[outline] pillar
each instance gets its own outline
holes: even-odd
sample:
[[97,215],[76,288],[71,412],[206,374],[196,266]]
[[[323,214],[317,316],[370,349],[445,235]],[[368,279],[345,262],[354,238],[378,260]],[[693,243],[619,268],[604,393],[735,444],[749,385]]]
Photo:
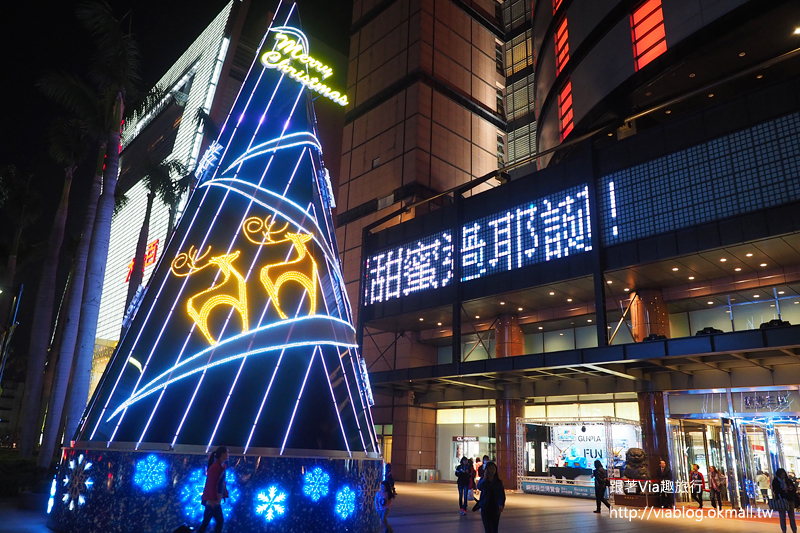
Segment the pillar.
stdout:
[[[523,399],[505,397],[496,401],[496,423],[495,427],[496,445],[496,460],[498,467],[498,473],[503,482],[506,489],[517,490],[517,430],[516,421],[517,417],[524,417],[525,403]],[[524,354],[524,337],[516,316],[502,315],[496,320],[495,333],[495,358],[519,356]]]
[[416,469],[436,469],[436,411],[432,409],[425,409],[414,404],[414,392],[409,392],[402,398],[396,398],[393,421],[392,468],[395,479],[399,481],[416,481]]
[[641,429],[642,447],[648,457],[650,478],[655,479],[660,460],[664,460],[670,468],[675,468],[670,463],[666,417],[664,406],[664,397],[663,392],[658,391],[638,392],[638,399]]
[[669,337],[670,333],[668,314],[667,308],[664,302],[661,290],[643,290],[636,293],[636,297],[631,304],[630,314],[632,326],[633,337],[635,342],[640,342],[651,334],[663,335]]

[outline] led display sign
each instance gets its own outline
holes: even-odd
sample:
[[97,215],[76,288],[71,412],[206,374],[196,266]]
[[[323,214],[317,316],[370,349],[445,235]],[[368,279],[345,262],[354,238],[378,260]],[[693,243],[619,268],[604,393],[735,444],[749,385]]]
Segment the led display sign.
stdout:
[[592,234],[588,185],[583,185],[558,192],[464,224],[461,229],[462,238],[456,253],[452,240],[452,232],[448,230],[369,256],[366,261],[366,279],[364,285],[364,301],[367,305],[403,297],[416,292],[443,287],[452,282],[454,261],[461,260],[462,282],[592,250]]

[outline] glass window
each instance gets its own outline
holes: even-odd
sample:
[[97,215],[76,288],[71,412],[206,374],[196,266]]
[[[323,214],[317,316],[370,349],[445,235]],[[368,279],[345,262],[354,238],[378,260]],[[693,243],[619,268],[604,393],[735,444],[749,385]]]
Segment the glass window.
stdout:
[[[728,332],[732,331],[730,316],[727,312],[727,307],[719,307],[717,308],[690,312],[689,316],[690,334],[693,335],[697,332],[707,327],[712,327],[720,330],[724,332]],[[739,330],[738,325],[735,329]]]
[[546,405],[529,405],[525,407],[524,414],[525,418],[534,419],[545,419],[547,415],[546,412]]
[[374,425],[375,431],[375,433],[378,435],[382,435],[383,433],[383,425],[376,424]]
[[393,433],[393,424],[385,424],[383,428],[383,435],[392,435]]
[[536,354],[543,353],[543,335],[539,333],[524,335],[524,340],[525,354]]
[[575,403],[573,404],[547,405],[547,418],[580,418],[579,409],[579,404]]
[[566,329],[565,330],[561,330],[544,333],[544,348],[545,352],[551,352],[575,349],[574,329]]
[[489,423],[489,412],[490,408],[486,407],[487,408],[469,408],[464,410],[464,424],[485,424]]
[[759,329],[761,324],[778,318],[774,300],[735,306],[733,308],[734,324],[736,331],[752,329]]
[[782,320],[787,321],[794,325],[800,324],[800,298],[794,298],[781,300],[779,302]]
[[595,417],[603,417],[607,416],[611,417],[615,416],[615,407],[614,403],[584,403],[580,405],[580,418]]
[[670,337],[673,338],[692,336],[692,333],[689,328],[689,322],[688,313],[676,313],[669,315],[670,331]]
[[637,402],[618,402],[615,404],[616,416],[618,418],[639,421],[639,408]]
[[593,326],[576,328],[575,329],[576,348],[590,348],[598,346],[597,339],[597,329]]
[[463,424],[463,409],[438,409],[437,412],[437,424]]

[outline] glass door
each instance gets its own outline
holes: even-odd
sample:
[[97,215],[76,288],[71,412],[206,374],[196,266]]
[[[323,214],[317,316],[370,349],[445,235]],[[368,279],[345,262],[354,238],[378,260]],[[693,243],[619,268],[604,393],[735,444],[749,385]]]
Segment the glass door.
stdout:
[[742,465],[744,472],[744,486],[747,497],[751,506],[766,508],[770,490],[767,488],[767,497],[764,496],[763,491],[758,485],[758,476],[763,473],[772,481],[774,474],[769,456],[770,451],[768,446],[767,433],[766,429],[762,423],[751,421],[741,421],[739,425],[739,436],[742,452]]

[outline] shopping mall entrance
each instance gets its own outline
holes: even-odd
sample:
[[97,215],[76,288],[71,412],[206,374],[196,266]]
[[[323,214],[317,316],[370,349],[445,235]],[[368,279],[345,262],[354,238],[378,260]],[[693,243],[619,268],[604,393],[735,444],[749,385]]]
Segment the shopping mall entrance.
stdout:
[[[777,468],[784,467],[790,476],[800,472],[800,417],[796,387],[790,390],[702,391],[669,395],[669,430],[671,463],[676,483],[687,484],[692,465],[697,463],[708,484],[709,467],[713,466],[726,475],[728,489],[722,493],[723,501],[736,508],[749,506],[766,508],[771,492],[768,488],[766,499],[758,486],[758,475],[763,472],[772,479]],[[690,502],[690,493],[677,495],[677,501]],[[698,412],[687,413],[692,407],[699,407]],[[704,493],[704,498],[708,500],[708,493]],[[748,409],[755,412],[740,412]]]

